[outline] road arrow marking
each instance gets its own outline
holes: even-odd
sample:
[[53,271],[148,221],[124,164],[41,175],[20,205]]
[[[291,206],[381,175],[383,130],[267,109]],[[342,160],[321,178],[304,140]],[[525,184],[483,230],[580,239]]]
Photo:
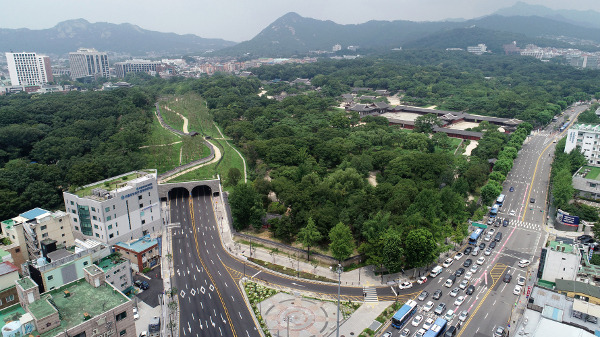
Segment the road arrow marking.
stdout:
[[188,329],[191,334],[191,329],[189,321],[188,322]]
[[215,324],[212,320],[212,316],[209,316],[211,323],[212,326],[215,327]]

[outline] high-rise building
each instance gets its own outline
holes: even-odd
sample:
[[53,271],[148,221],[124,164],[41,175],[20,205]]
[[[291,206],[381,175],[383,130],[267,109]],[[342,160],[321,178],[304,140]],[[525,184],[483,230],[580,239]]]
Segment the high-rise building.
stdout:
[[564,151],[565,153],[569,153],[578,146],[581,151],[591,165],[600,166],[600,146],[598,143],[600,139],[600,125],[574,124],[568,131],[566,143]]
[[63,192],[66,210],[70,216],[75,238],[82,239],[92,239],[103,242],[109,245],[134,239],[161,230],[162,221],[158,193],[157,177],[155,169],[151,172],[143,171],[135,171],[92,184],[84,186],[79,190],[72,192]]
[[7,61],[10,78],[13,86],[38,85],[46,84],[53,81],[52,71],[49,57],[44,55],[39,55],[34,52],[24,52],[16,53],[9,52],[5,53]]
[[109,78],[109,64],[108,57],[106,52],[99,52],[94,49],[81,48],[76,52],[69,53],[70,69],[70,74],[72,79],[91,77],[95,78],[102,77]]
[[115,63],[115,68],[116,76],[122,78],[128,73],[133,72],[145,72],[147,73],[160,71],[162,68],[162,62],[158,61],[145,60],[137,59],[132,60],[128,60],[124,62],[119,62]]

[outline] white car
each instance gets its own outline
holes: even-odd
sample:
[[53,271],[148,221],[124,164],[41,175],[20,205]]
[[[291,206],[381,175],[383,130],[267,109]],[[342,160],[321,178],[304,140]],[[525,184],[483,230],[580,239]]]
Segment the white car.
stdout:
[[479,265],[475,264],[470,268],[470,270],[472,273],[476,273],[478,271],[479,267]]
[[518,264],[518,266],[522,268],[527,267],[530,263],[530,261],[528,260],[520,260]]
[[520,295],[521,291],[522,291],[522,287],[520,285],[516,285],[513,291],[513,294],[518,295]]
[[458,319],[463,322],[467,319],[469,312],[465,310],[466,311],[462,311],[459,316]]
[[432,301],[428,301],[423,307],[423,311],[427,312],[431,311],[432,307],[433,309],[434,303]]
[[488,231],[488,235],[492,236],[495,232],[496,230],[494,228],[490,228]]
[[135,320],[139,319],[140,315],[139,317],[138,311],[136,307],[133,307],[133,314],[134,320]]
[[455,260],[459,260],[465,255],[461,252],[458,252],[454,257]]
[[412,325],[416,327],[420,325],[421,321],[423,320],[423,316],[422,315],[418,315],[414,317],[411,323]]
[[400,290],[404,289],[408,289],[412,287],[414,285],[410,282],[404,282],[400,284],[399,287]]
[[520,275],[517,278],[517,284],[521,286],[524,286],[526,281],[526,278],[524,276]]
[[428,330],[426,330],[422,328],[420,329],[415,333],[414,337],[423,337],[427,331]]
[[454,304],[455,306],[459,306],[464,303],[465,299],[465,297],[464,296],[460,296],[455,300]]
[[478,265],[482,265],[485,261],[485,258],[482,256],[481,258],[480,256],[476,262]]
[[422,276],[418,278],[417,283],[419,284],[423,284],[427,282],[427,277],[423,276]]
[[444,268],[448,268],[454,261],[455,260],[451,258],[447,258],[449,259],[446,259],[442,265]]
[[444,316],[444,319],[447,321],[451,321],[454,315],[454,311],[450,309],[451,310],[448,310]]
[[455,288],[448,294],[452,297],[456,297],[460,291],[461,290],[457,287]]
[[473,274],[471,271],[469,271],[465,273],[464,279],[466,280],[470,280],[472,278]]
[[491,235],[487,234],[484,238],[485,241],[490,241],[491,239]]
[[432,318],[427,318],[424,323],[423,325],[423,329],[428,330],[429,330],[432,325],[433,325],[434,321],[434,319]]
[[492,249],[488,247],[484,252],[484,255],[488,256],[491,255]]
[[464,290],[469,285],[469,281],[468,280],[464,280],[459,284],[459,288]]
[[516,213],[513,209],[512,211],[510,211],[509,215],[511,216],[515,216],[515,212]]
[[410,335],[410,331],[409,329],[405,329],[400,333],[400,337],[409,337]]

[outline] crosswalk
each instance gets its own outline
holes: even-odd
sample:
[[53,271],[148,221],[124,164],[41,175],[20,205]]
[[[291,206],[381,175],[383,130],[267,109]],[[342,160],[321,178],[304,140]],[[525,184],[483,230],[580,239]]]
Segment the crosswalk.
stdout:
[[518,220],[510,220],[510,225],[511,225],[522,228],[533,230],[540,230],[541,228],[542,227],[538,224],[535,224]]
[[364,302],[369,302],[373,303],[378,302],[378,298],[376,288],[374,287],[363,287],[363,293],[365,294],[364,298]]

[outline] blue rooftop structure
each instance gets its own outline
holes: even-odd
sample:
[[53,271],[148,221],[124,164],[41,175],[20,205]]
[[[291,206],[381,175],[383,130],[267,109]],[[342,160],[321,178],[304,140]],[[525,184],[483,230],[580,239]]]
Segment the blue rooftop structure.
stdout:
[[49,211],[39,208],[35,208],[33,209],[28,211],[20,214],[20,216],[29,220],[33,219],[37,217],[46,213],[50,213]]
[[114,245],[122,248],[137,252],[137,253],[142,252],[158,244],[158,240],[156,239],[151,239],[150,236],[146,235],[130,243],[127,243],[119,242]]

